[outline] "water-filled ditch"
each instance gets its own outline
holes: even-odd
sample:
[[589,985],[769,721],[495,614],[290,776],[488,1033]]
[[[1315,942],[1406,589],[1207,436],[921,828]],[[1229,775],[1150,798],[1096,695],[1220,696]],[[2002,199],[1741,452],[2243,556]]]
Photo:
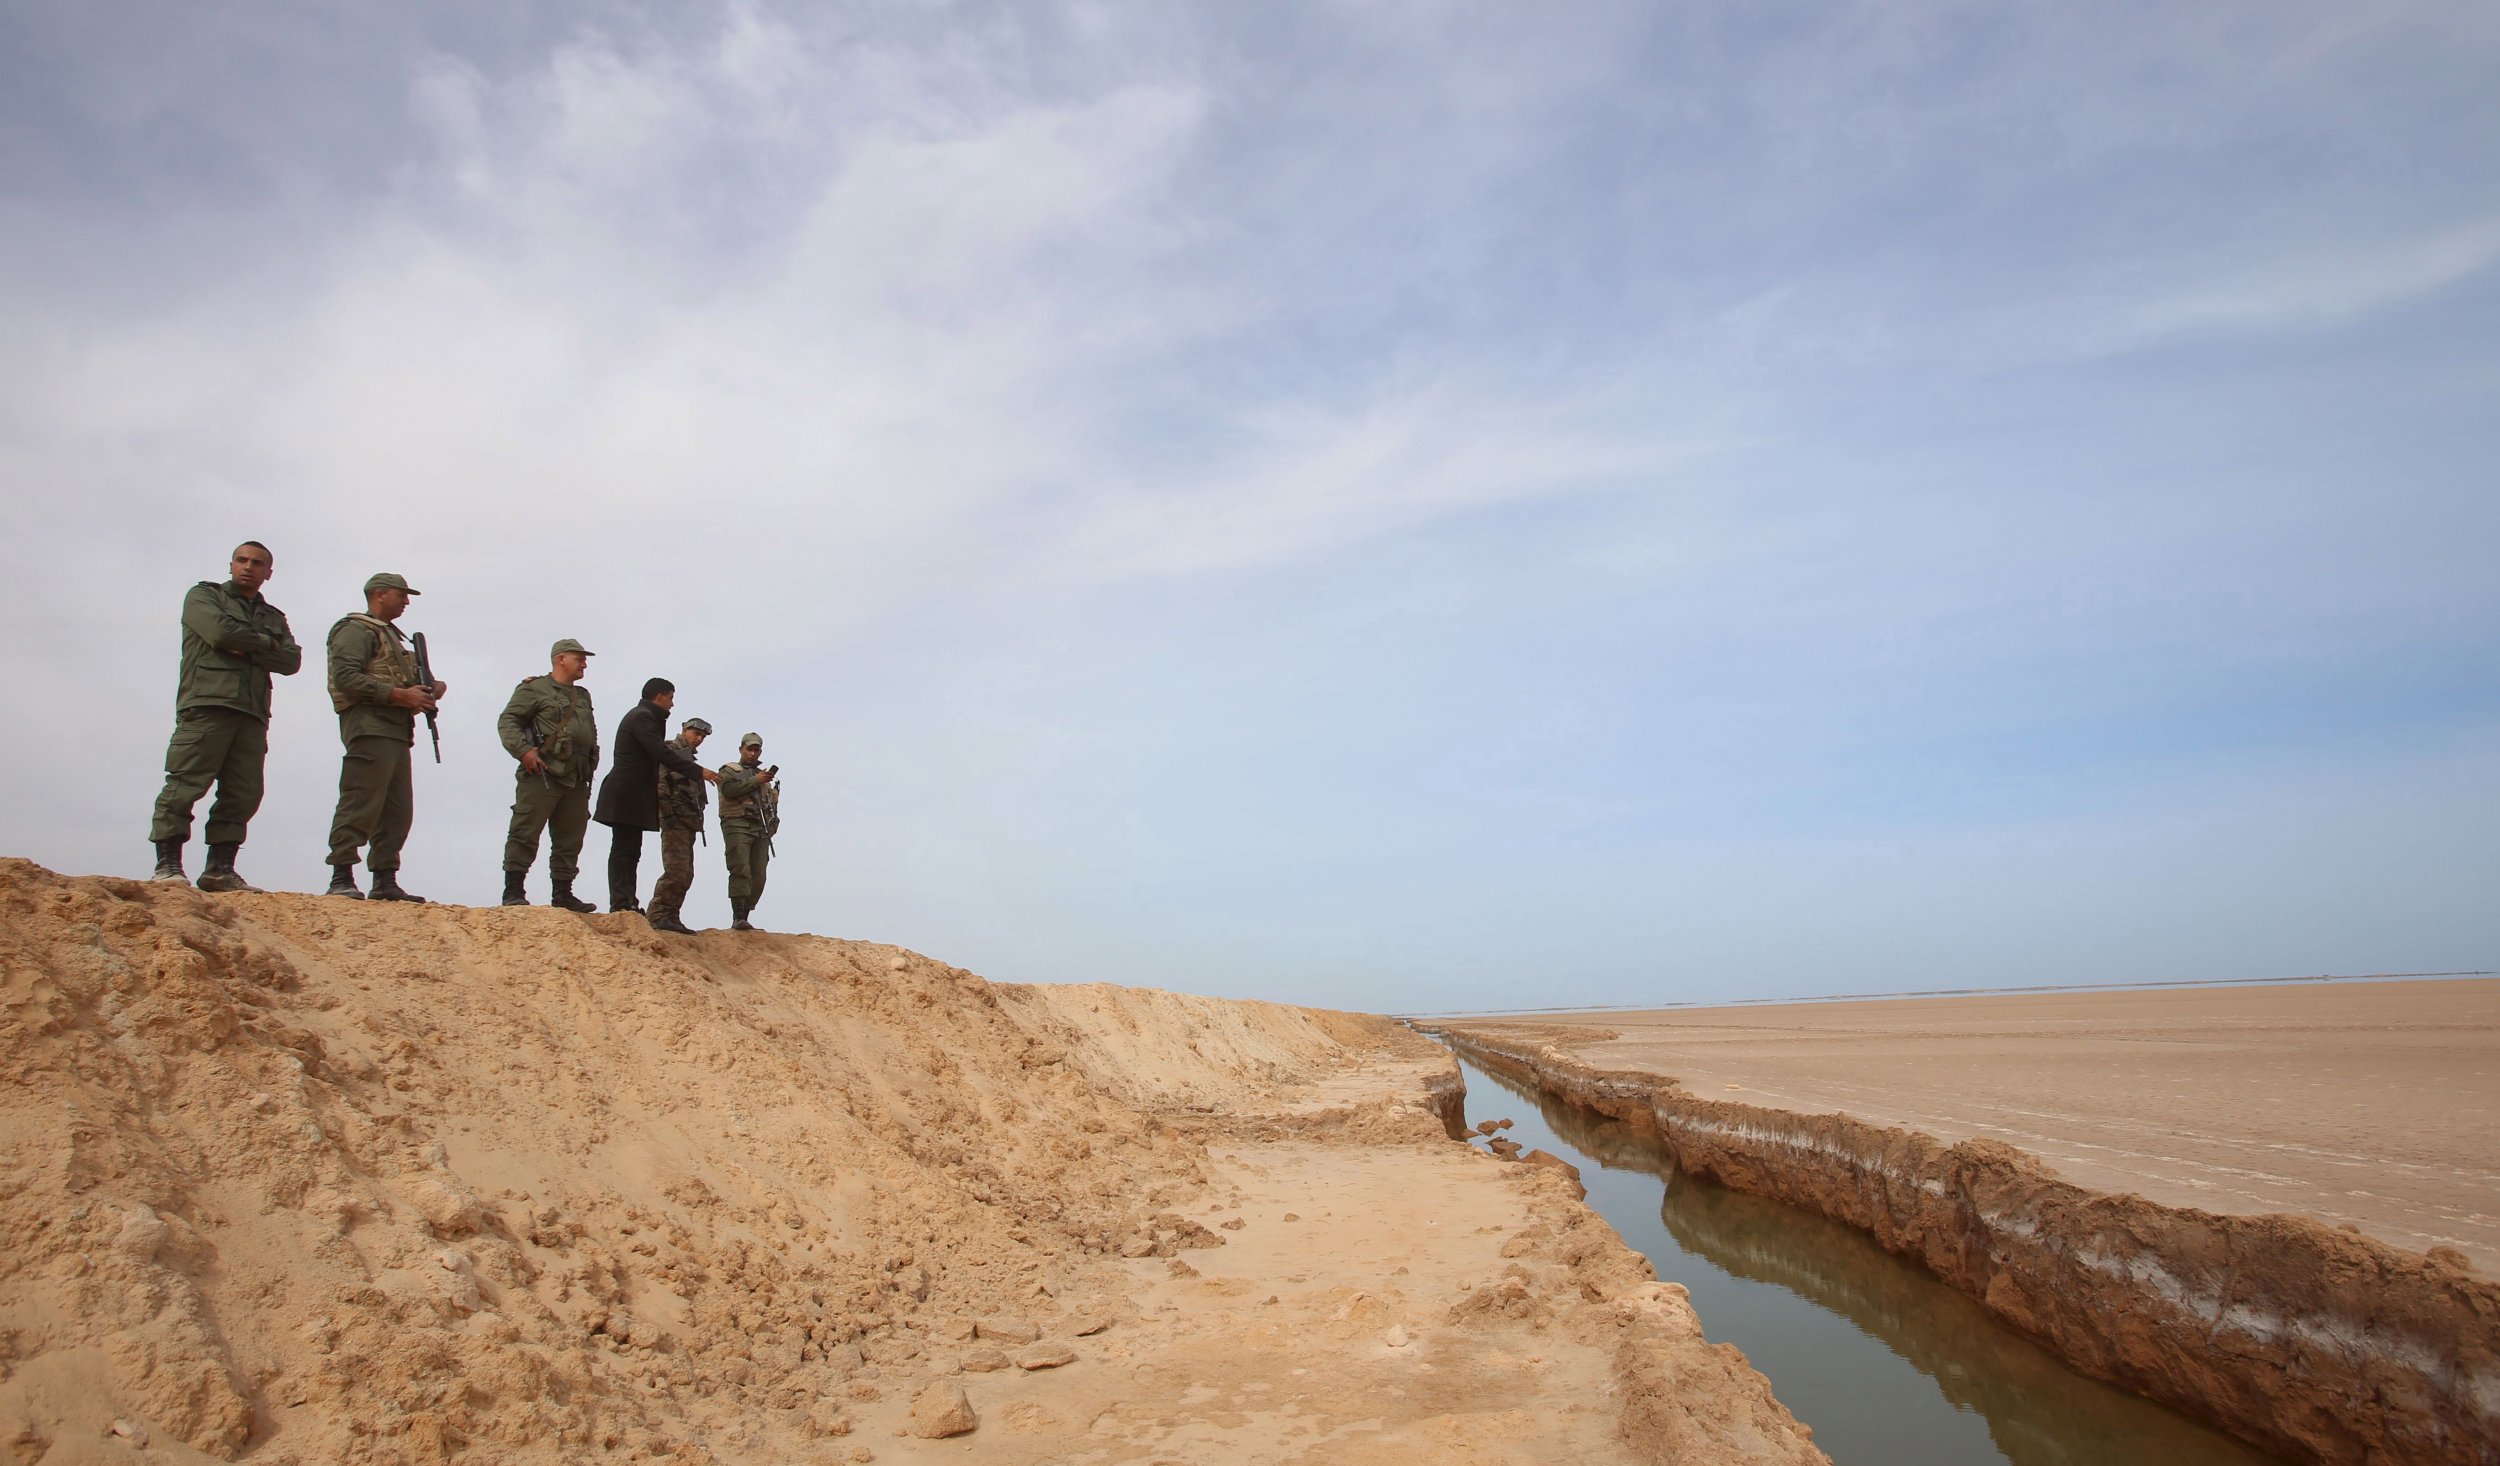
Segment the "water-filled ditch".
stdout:
[[[1461,1060],[1471,1119],[1512,1118],[1510,1139],[1557,1154],[1581,1167],[1589,1203],[1667,1279],[1687,1287],[1708,1338],[1737,1345],[1839,1466],[2135,1466],[2149,1462],[2266,1466],[2276,1459],[2157,1404],[2078,1373],[2037,1344],[1999,1324],[1978,1305],[1850,1227],[1793,1207],[1680,1174],[1637,1128],[1540,1094]],[[1522,1103],[1504,1108],[1499,1093]]]

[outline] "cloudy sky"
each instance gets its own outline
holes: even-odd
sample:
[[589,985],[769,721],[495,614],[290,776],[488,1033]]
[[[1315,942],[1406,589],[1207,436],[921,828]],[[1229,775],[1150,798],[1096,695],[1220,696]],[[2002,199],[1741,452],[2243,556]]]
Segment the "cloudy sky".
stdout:
[[[1096,979],[1393,1010],[2500,966],[2500,8],[2443,1],[2211,0],[2207,3],[1069,4],[0,3],[0,492],[15,569],[0,594],[16,713],[0,729],[0,847],[66,870],[144,874],[186,589],[248,535],[276,549],[271,597],[314,644],[377,568],[407,573],[448,681],[442,766],[422,760],[406,884],[441,900],[492,900],[511,778],[491,722],[556,636],[587,641],[604,722],[654,673],[725,734],[761,730],[789,788],[766,926],[900,942],[1005,980]],[[317,890],[338,745],[317,669],[280,685],[269,796],[242,865],[262,885]],[[689,919],[726,920],[714,845]]]

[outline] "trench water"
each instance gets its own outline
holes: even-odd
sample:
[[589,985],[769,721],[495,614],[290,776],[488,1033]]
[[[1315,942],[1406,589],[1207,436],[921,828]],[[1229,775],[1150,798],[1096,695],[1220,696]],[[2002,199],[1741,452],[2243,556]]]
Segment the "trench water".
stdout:
[[[1653,1264],[1659,1278],[1685,1286],[1709,1341],[1737,1345],[1838,1466],[2147,1466],[2273,1466],[2279,1459],[2151,1401],[2080,1373],[1967,1298],[1857,1230],[1805,1210],[1685,1175],[1636,1127],[1546,1095],[1460,1059],[1470,1120],[1512,1118],[1507,1137],[1530,1149],[1543,1148],[1580,1167],[1589,1205]],[[1522,1102],[1506,1110],[1488,1101],[1499,1092]]]

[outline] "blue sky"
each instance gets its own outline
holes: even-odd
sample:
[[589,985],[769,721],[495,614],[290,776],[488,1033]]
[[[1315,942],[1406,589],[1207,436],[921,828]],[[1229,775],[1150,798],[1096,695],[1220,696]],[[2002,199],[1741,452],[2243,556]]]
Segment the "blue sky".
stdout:
[[[558,635],[585,639],[608,721],[654,673],[725,732],[760,729],[790,777],[790,822],[765,924],[902,942],[1002,979],[1094,979],[1381,1009],[1683,1000],[1981,984],[2500,966],[2500,599],[2489,567],[2500,540],[2500,11],[2452,4],[1467,6],[81,5],[13,1],[0,18],[0,502],[25,557],[0,602],[25,717],[0,734],[5,847],[63,869],[138,872],[167,721],[179,595],[247,535],[277,549],[271,596],[313,642],[376,568],[407,573],[453,689],[444,766],[422,765],[407,884],[444,899],[491,899],[509,776],[491,718]],[[281,686],[269,798],[243,865],[262,884],[317,889],[337,745],[317,675]],[[690,918],[726,916],[709,849]]]

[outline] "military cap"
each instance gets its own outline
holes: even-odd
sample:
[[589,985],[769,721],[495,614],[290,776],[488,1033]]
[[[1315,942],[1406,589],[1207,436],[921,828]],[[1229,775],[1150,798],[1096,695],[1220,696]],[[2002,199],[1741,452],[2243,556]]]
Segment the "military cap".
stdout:
[[711,726],[706,720],[699,718],[691,718],[686,720],[682,726],[684,731],[691,731],[709,735],[713,730]]
[[764,744],[760,734],[755,732],[746,732],[741,738],[739,747],[743,748],[751,746],[760,747]]
[[421,593],[410,586],[405,578],[397,573],[382,572],[371,575],[363,585],[363,591],[368,595],[379,589],[399,589],[413,596]]
[[587,657],[595,655],[586,648],[577,639],[566,638],[556,641],[551,648],[550,658],[567,653],[577,653]]

